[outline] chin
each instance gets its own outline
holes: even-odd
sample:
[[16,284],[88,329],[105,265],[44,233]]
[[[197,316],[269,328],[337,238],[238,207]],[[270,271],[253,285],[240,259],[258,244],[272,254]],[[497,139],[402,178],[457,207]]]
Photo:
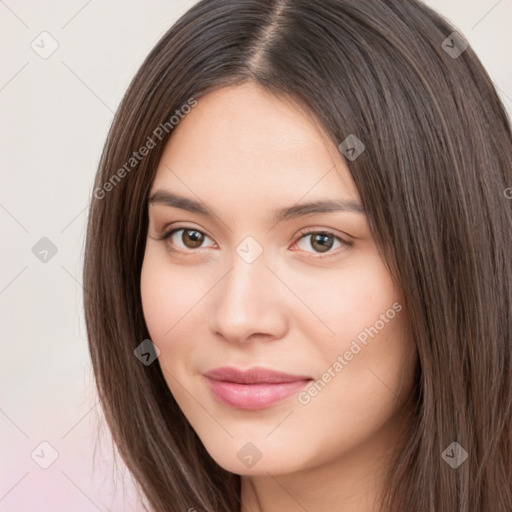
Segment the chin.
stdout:
[[223,443],[214,447],[209,446],[205,444],[205,448],[218,465],[227,471],[235,474],[256,476],[259,475],[268,476],[268,472],[274,475],[291,473],[304,469],[305,461],[296,459],[298,450],[279,441],[277,445],[264,440],[252,442],[245,440],[238,440],[232,439],[229,444]]

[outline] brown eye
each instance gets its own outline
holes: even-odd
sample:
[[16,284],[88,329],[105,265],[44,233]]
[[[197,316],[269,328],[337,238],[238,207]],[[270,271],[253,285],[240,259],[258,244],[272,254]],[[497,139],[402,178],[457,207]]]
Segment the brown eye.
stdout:
[[181,239],[182,243],[188,248],[192,249],[200,247],[204,241],[204,237],[202,233],[196,230],[184,229],[182,234]]
[[313,248],[319,252],[325,252],[329,251],[332,247],[334,243],[334,239],[332,235],[325,234],[321,233],[315,233],[310,235],[311,237],[310,243]]
[[302,235],[296,245],[303,251],[307,252],[311,252],[319,254],[326,253],[335,253],[334,249],[341,247],[346,249],[352,245],[351,243],[332,233],[321,231],[310,231],[308,232],[302,232]]
[[185,252],[188,250],[192,250],[200,248],[204,245],[205,240],[210,238],[202,232],[194,228],[177,228],[172,230],[160,237],[160,240],[164,240],[169,247],[178,251]]

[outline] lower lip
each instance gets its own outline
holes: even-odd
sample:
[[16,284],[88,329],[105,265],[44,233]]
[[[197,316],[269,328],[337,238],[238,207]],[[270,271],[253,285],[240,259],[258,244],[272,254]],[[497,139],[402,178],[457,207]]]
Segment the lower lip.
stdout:
[[269,407],[277,403],[294,394],[310,382],[310,380],[306,380],[278,383],[246,384],[241,384],[223,381],[219,381],[207,378],[212,393],[223,403],[235,408],[253,410],[261,409]]

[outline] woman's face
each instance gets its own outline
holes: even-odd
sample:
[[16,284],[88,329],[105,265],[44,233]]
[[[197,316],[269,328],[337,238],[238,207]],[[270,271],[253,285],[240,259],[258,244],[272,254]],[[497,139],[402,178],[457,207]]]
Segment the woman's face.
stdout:
[[[141,279],[143,310],[151,338],[160,351],[158,362],[172,394],[211,456],[226,470],[245,475],[290,473],[327,464],[372,460],[396,441],[403,414],[400,408],[411,391],[416,354],[410,337],[406,308],[377,249],[356,188],[341,153],[315,121],[292,104],[267,93],[253,84],[221,89],[202,98],[175,129],[162,157],[150,192],[148,235]],[[244,373],[258,366],[271,372]],[[174,230],[166,240],[156,239]]]

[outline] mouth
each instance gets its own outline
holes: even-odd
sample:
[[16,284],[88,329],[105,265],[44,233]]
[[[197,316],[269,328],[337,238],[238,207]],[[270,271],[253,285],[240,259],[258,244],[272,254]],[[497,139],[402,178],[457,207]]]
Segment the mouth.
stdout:
[[206,377],[210,389],[214,396],[223,404],[240,409],[254,410],[267,408],[285,399],[294,394],[314,379],[309,376],[287,374],[260,367],[255,367],[245,371],[232,367],[221,367],[202,374]]

